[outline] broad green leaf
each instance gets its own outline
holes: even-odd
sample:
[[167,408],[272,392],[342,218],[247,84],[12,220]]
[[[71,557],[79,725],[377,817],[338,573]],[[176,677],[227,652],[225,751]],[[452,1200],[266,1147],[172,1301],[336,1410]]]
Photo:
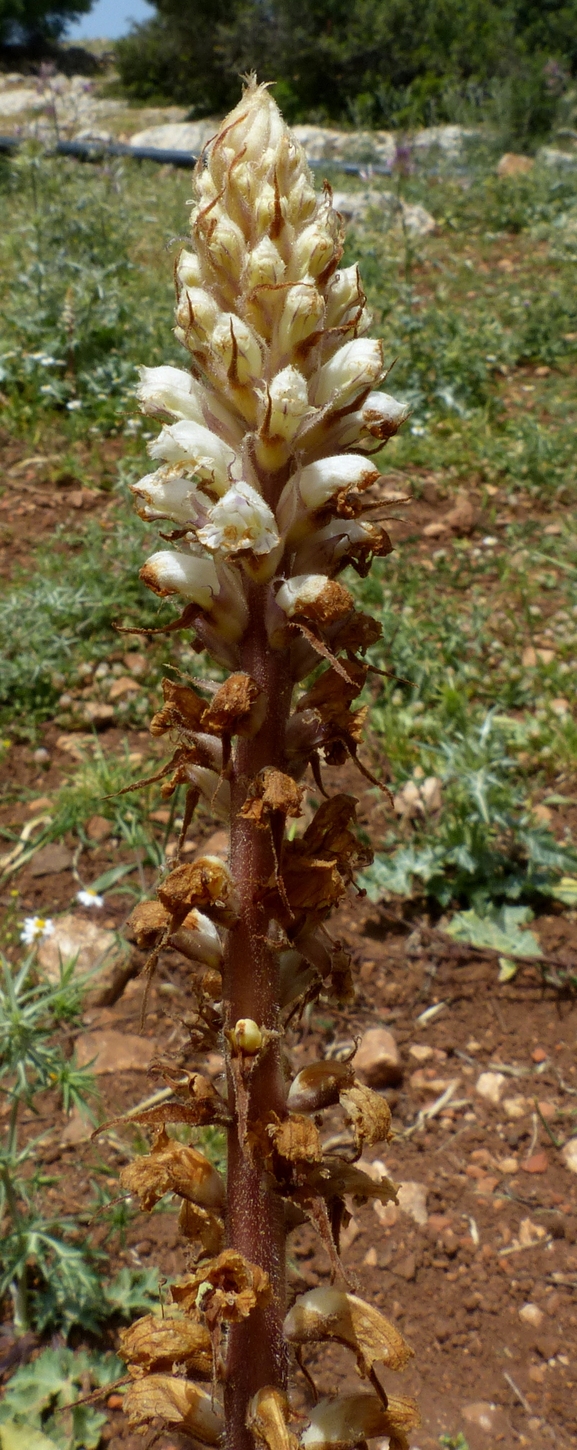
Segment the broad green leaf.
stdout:
[[506,906],[499,909],[490,906],[485,915],[481,916],[474,910],[456,913],[445,930],[455,940],[468,943],[477,947],[485,947],[502,952],[508,956],[541,957],[542,953],[538,939],[533,932],[519,929],[532,918],[532,913],[528,907]]

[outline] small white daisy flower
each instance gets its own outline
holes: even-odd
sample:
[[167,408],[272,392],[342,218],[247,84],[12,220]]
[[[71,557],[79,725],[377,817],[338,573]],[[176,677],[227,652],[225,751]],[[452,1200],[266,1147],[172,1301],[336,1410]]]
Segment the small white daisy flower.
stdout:
[[83,906],[89,908],[102,908],[104,904],[104,898],[90,888],[86,888],[79,891],[76,895],[76,900]]
[[54,933],[54,922],[50,919],[36,916],[26,918],[20,936],[20,940],[26,945],[30,945],[44,940]]

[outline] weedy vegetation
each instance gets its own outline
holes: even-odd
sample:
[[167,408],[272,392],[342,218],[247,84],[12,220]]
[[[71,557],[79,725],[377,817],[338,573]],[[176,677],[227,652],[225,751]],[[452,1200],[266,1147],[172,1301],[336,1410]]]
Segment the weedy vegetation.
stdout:
[[[12,1297],[14,1323],[19,1332],[57,1330],[67,1335],[75,1325],[96,1333],[106,1319],[127,1317],[157,1301],[155,1271],[121,1271],[115,1281],[103,1280],[104,1253],[95,1249],[75,1216],[48,1215],[45,1194],[53,1179],[39,1163],[38,1150],[53,1123],[55,1099],[67,1115],[74,1109],[82,1109],[94,1122],[95,1082],[90,1070],[77,1064],[74,1053],[66,1050],[66,1036],[80,1025],[84,986],[80,986],[73,961],[62,966],[59,981],[54,984],[39,976],[35,964],[35,952],[27,953],[18,969],[3,956],[0,992],[0,1089],[5,1107],[5,1126],[0,1147],[0,1294]],[[34,1131],[36,1124],[43,1125],[39,1134]]]

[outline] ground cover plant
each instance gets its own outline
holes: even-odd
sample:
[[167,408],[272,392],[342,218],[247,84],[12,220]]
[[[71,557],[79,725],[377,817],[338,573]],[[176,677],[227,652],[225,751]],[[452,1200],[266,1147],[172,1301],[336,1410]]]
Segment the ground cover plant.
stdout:
[[[363,278],[388,357],[397,359],[389,385],[412,409],[408,426],[386,447],[383,488],[389,500],[414,495],[411,507],[395,502],[394,552],[370,578],[352,583],[361,606],[384,624],[384,647],[372,647],[369,659],[395,678],[373,676],[365,691],[369,712],[370,766],[392,789],[394,809],[366,782],[360,828],[376,845],[376,862],[365,875],[374,906],[360,905],[355,940],[364,953],[359,993],[370,993],[383,1021],[400,1012],[392,1028],[409,1053],[417,1014],[448,995],[453,1004],[431,1020],[425,1041],[447,1059],[435,1072],[473,1070],[485,1050],[472,1045],[481,1005],[472,1000],[459,1037],[460,1003],[467,1003],[467,974],[484,961],[487,1001],[508,1019],[522,1009],[527,1042],[538,1032],[564,1082],[572,1086],[570,1017],[540,997],[543,972],[559,972],[566,989],[574,973],[574,417],[575,316],[573,212],[576,197],[571,172],[540,167],[520,181],[495,178],[495,153],[478,152],[460,163],[418,163],[401,182],[404,197],[425,204],[439,222],[436,234],[423,239],[408,238],[389,211],[371,213],[349,234],[347,263],[360,253]],[[15,962],[23,918],[85,910],[75,903],[81,885],[91,886],[121,864],[127,873],[103,888],[104,909],[86,908],[86,918],[120,925],[141,893],[153,890],[158,864],[171,856],[182,818],[179,796],[171,813],[157,782],[141,804],[138,794],[104,798],[141,774],[155,773],[164,757],[146,726],[158,707],[161,675],[186,668],[188,656],[174,637],[118,636],[112,623],[165,623],[173,614],[133,584],[137,566],[154,547],[150,527],[129,515],[126,486],[146,470],[141,434],[121,421],[132,369],[142,357],[137,334],[146,330],[148,361],[167,360],[161,337],[173,305],[164,246],[183,229],[176,214],[191,185],[179,175],[124,169],[115,180],[119,211],[130,218],[130,266],[122,273],[123,307],[138,326],[118,328],[126,381],[116,396],[95,401],[84,383],[62,399],[42,392],[47,371],[25,376],[13,312],[1,350],[17,352],[2,385],[6,406],[3,607],[8,610],[6,668],[14,669],[14,631],[28,642],[4,701],[3,851],[9,856],[22,844],[23,867],[4,869],[4,947]],[[550,1285],[570,1338],[571,1286],[550,1283],[553,1249],[528,1249],[499,1259],[520,1234],[516,1215],[540,1225],[557,1211],[545,1191],[559,1163],[552,1190],[570,1205],[570,1176],[560,1162],[563,1142],[572,1142],[572,1097],[507,1039],[482,1061],[519,1065],[536,1076],[512,1083],[518,1101],[557,1101],[557,1119],[536,1118],[542,1149],[551,1159],[548,1175],[502,1177],[492,1193],[504,1212],[493,1217],[491,1198],[464,1197],[482,1237],[477,1253],[491,1247],[493,1224],[511,1222],[512,1239],[498,1241],[496,1265],[518,1266],[499,1299],[488,1257],[472,1264],[472,1297],[478,1292],[488,1309],[454,1306],[454,1337],[443,1338],[428,1381],[428,1351],[417,1325],[421,1280],[450,1304],[449,1276],[465,1248],[443,1268],[425,1264],[427,1253],[410,1236],[423,1230],[378,1225],[384,1257],[425,1253],[415,1281],[395,1277],[379,1260],[379,1277],[403,1311],[425,1384],[441,1383],[449,1418],[436,1423],[450,1444],[464,1442],[477,1449],[460,1404],[470,1398],[453,1367],[469,1346],[480,1366],[497,1322],[490,1317],[491,1293],[502,1315]],[[453,1156],[482,1125],[485,1136],[470,1141],[474,1153],[491,1152],[497,1177],[504,1154],[528,1154],[534,1132],[529,1117],[511,1120],[478,1098],[452,1111],[451,1102],[402,1144],[388,1171],[421,1179],[427,1162],[458,1234],[463,1197],[478,1181],[455,1178],[455,1201],[447,1129],[460,1134]],[[571,1444],[570,1371],[557,1362],[546,1381],[529,1378],[526,1359],[502,1362],[534,1411],[540,1429],[527,1430],[527,1417],[497,1367],[502,1390],[521,1434],[541,1436],[552,1422],[561,1445]],[[109,174],[47,160],[44,197],[62,190],[60,254],[76,260],[78,233],[65,221],[84,196],[93,218],[106,194]],[[150,999],[167,1040],[183,1010],[175,967],[164,969]],[[7,193],[12,226],[4,266],[16,285],[17,242],[25,235],[28,193],[11,184]],[[40,849],[60,838],[81,872],[81,883],[68,873],[31,876]],[[164,1231],[164,1272],[176,1274],[171,1215],[155,1214],[147,1226],[128,1230],[132,1253],[144,1239]],[[328,1007],[311,1017],[315,1035],[310,1047],[325,1052],[345,1037],[344,1018]],[[394,1113],[400,1131],[408,1130],[423,1107],[422,1087],[410,1084]],[[115,1197],[120,1143],[102,1137],[108,1194]],[[138,206],[151,205],[147,251],[137,254]],[[162,300],[156,320],[143,308],[152,267]],[[395,920],[383,960],[380,943],[363,922]],[[348,1252],[370,1292],[374,1267],[363,1268],[363,1234]],[[137,1032],[139,1005],[131,996],[110,1011],[127,1013],[128,1031]],[[51,322],[41,326],[32,350],[52,352]],[[200,844],[220,828],[208,811],[197,826]],[[517,964],[517,975],[498,988],[499,959]],[[494,1401],[497,1383],[479,1374],[479,1398]],[[507,1146],[517,1123],[529,1126],[524,1148]],[[31,282],[24,283],[19,315],[33,312]],[[403,996],[424,964],[406,1020]],[[111,829],[99,844],[91,833],[96,815]],[[451,979],[443,962],[449,941],[458,955]],[[506,1345],[516,1355],[515,1322],[506,1318]],[[385,995],[393,962],[400,1003]],[[62,274],[53,310],[63,307],[68,282]],[[374,1210],[354,1211],[370,1234]],[[120,1408],[107,1411],[119,1444]],[[93,1212],[82,1190],[77,1212]],[[127,1078],[124,1105],[137,1100]],[[359,1008],[359,1034],[371,1023]],[[556,1041],[567,1040],[566,1068]],[[317,1260],[295,1256],[301,1271]],[[538,942],[537,974],[528,962]],[[554,1271],[575,1276],[563,1259]],[[452,1055],[455,1040],[470,1062]],[[553,1240],[556,1256],[571,1240]],[[411,1394],[423,1387],[410,1371]],[[541,1374],[542,1357],[527,1363]],[[82,408],[66,408],[66,401],[82,400]]]

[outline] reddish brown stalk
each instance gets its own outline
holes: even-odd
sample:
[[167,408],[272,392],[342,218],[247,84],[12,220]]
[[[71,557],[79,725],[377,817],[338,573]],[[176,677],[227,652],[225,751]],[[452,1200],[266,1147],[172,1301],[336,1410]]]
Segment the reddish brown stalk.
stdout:
[[[267,944],[268,914],[259,902],[258,884],[267,882],[275,870],[275,851],[280,851],[282,836],[274,845],[270,834],[239,815],[250,783],[264,766],[284,767],[284,742],[292,692],[288,652],[270,650],[263,619],[265,588],[253,585],[250,602],[251,630],[243,647],[242,666],[267,694],[269,704],[265,722],[256,737],[238,740],[233,765],[231,827],[231,872],[240,897],[240,921],[229,934],[223,981],[226,1027],[247,1016],[273,1032],[278,1029],[279,1007],[278,953]],[[286,1309],[285,1274],[285,1231],[282,1199],[265,1186],[261,1169],[241,1147],[236,1120],[228,1132],[227,1243],[269,1274],[272,1290],[270,1303],[230,1329],[224,1397],[227,1447],[232,1450],[254,1450],[253,1435],[245,1428],[248,1402],[262,1385],[286,1388],[288,1364],[287,1347],[281,1330]],[[265,1118],[272,1108],[281,1118],[286,1115],[286,1089],[281,1067],[279,1039],[274,1039],[250,1076],[248,1124]],[[229,1100],[232,1113],[235,1109],[234,1088],[229,1076]]]

